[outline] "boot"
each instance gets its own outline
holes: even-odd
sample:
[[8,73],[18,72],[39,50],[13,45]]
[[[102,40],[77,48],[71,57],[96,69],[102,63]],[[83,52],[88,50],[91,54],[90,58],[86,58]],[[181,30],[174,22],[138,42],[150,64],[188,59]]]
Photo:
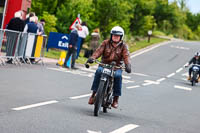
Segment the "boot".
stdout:
[[189,76],[188,78],[189,82],[191,80],[191,76]]
[[110,105],[114,108],[118,108],[118,102],[119,96],[114,96],[113,101],[114,102]]
[[93,105],[95,100],[95,96],[96,92],[93,92],[90,98],[89,99],[88,104]]
[[200,75],[198,78],[198,82],[200,82]]

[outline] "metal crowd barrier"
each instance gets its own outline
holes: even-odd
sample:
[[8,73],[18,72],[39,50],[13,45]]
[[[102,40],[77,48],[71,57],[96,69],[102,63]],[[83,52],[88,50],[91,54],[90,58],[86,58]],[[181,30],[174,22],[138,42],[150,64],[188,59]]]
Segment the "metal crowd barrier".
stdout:
[[43,59],[46,45],[47,41],[47,36],[45,35],[39,35],[31,33],[25,33],[8,30],[6,30],[0,29],[0,65],[5,65],[7,61],[11,60],[12,63],[17,64],[22,64],[22,62],[26,64],[31,64],[33,63],[32,61],[34,60],[34,63],[39,63],[37,62],[41,61],[43,65],[44,64]]

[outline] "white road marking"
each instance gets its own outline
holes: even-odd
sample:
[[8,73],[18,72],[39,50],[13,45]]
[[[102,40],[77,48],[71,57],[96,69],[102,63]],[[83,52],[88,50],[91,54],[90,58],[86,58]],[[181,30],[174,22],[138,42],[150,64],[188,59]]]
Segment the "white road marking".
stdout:
[[143,83],[145,84],[141,84],[144,86],[151,85],[153,83]]
[[188,76],[188,75],[187,71],[186,73],[182,74],[182,76]]
[[160,78],[162,79],[158,79],[157,82],[160,82],[165,80],[167,78]]
[[82,70],[95,73],[97,71],[92,69],[88,68],[90,69],[84,68],[79,68]]
[[72,100],[83,98],[91,96],[91,92],[90,94],[87,94],[78,96],[70,97],[71,101]]
[[12,108],[12,110],[16,110],[17,111],[31,108],[42,106],[50,104],[56,103],[59,101],[53,100],[51,101],[49,101],[35,104],[25,106],[14,108]]
[[177,70],[176,73],[178,73],[184,69],[182,68],[181,68]]
[[150,51],[156,48],[169,43],[170,42],[164,42],[159,44],[158,44],[154,46],[151,46],[148,48],[143,49],[139,52],[134,52],[136,53],[131,56],[131,58],[133,58],[142,54]]
[[122,127],[111,132],[109,133],[126,133],[140,126],[138,125],[133,124],[130,124],[126,125]]
[[123,79],[122,82],[126,84],[129,83],[134,83],[136,81],[134,81]]
[[185,47],[177,46],[171,45],[171,48],[175,48],[183,50],[189,50],[189,48]]
[[143,81],[147,83],[144,83],[141,85],[145,86],[153,84],[157,84],[156,85],[160,84],[160,83],[156,81],[147,80]]
[[64,68],[48,68],[46,69],[53,70],[63,72],[72,73],[70,74],[75,74],[76,75],[77,74],[83,76],[91,77],[95,74],[93,73],[89,73],[82,71],[78,70],[74,71],[73,70],[71,71]]
[[137,86],[131,86],[125,88],[130,89],[141,87],[139,86],[141,85],[135,85]]
[[145,74],[139,73],[133,73],[131,74],[141,76],[147,77],[150,76]]
[[175,73],[171,73],[173,74],[170,74],[166,77],[169,78],[175,75]]
[[131,77],[129,76],[122,75],[123,78],[127,79],[131,79]]
[[88,133],[103,133],[100,131],[95,132],[97,131],[95,131],[87,130]]
[[174,88],[183,89],[183,90],[192,91],[192,88],[190,88],[182,86],[175,85]]

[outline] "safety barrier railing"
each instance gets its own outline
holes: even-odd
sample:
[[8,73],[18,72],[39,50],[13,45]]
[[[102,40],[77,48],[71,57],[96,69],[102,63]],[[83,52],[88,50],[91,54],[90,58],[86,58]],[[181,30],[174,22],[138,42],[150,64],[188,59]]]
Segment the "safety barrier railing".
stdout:
[[40,60],[44,65],[43,59],[46,45],[47,41],[47,36],[45,35],[39,35],[31,33],[26,33],[8,30],[6,30],[0,29],[0,57],[1,65],[4,65],[9,62],[9,63],[20,64],[20,65],[23,63],[29,64],[38,63]]

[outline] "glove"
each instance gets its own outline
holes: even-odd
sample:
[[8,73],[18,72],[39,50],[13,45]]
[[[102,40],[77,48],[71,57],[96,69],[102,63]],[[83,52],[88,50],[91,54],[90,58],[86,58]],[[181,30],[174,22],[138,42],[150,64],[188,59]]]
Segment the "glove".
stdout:
[[131,64],[126,64],[125,66],[125,70],[127,73],[131,73]]
[[88,58],[87,62],[91,64],[94,63],[94,59],[92,58]]

